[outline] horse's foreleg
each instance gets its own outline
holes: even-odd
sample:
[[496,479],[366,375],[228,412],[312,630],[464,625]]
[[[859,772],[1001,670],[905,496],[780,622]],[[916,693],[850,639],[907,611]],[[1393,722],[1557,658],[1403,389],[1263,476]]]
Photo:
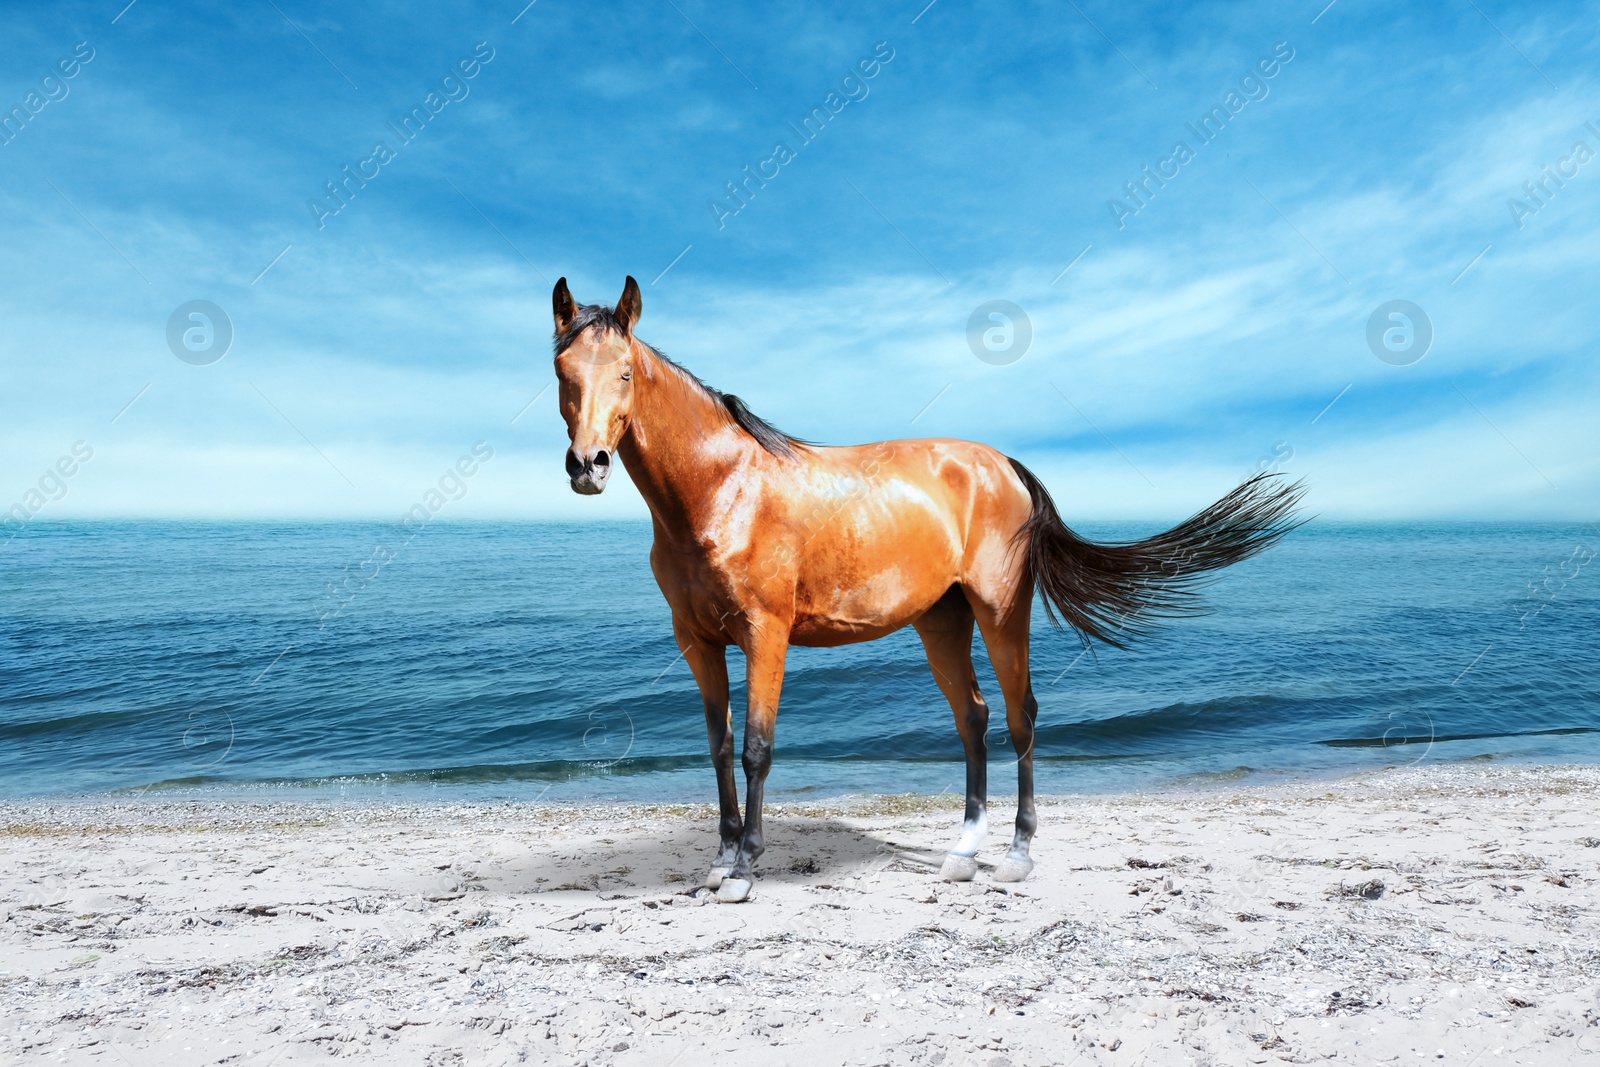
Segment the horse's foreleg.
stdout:
[[720,847],[706,881],[708,888],[717,889],[734,865],[743,829],[734,772],[734,748],[725,647],[700,641],[675,624],[674,631],[702,695],[711,758],[716,774],[720,807],[719,837]]
[[762,810],[765,780],[771,765],[776,716],[783,678],[789,636],[786,628],[770,623],[765,626],[752,625],[746,648],[748,704],[744,738],[743,759],[747,793],[743,831],[733,867],[717,891],[717,900],[724,902],[740,902],[748,897],[753,883],[753,863],[764,850],[762,835]]

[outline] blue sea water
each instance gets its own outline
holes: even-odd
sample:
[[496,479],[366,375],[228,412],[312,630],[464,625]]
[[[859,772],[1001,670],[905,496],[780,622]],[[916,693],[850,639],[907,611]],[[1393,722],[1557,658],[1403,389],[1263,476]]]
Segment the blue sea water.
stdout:
[[[13,797],[98,792],[578,799],[715,799],[699,696],[671,637],[668,612],[648,568],[649,524],[433,524],[406,543],[383,523],[35,523],[0,549],[0,795]],[[1083,651],[1072,634],[1052,632],[1037,609],[1032,670],[1040,707],[1037,780],[1043,793],[1154,788],[1180,781],[1331,774],[1403,763],[1481,759],[1600,762],[1600,573],[1598,528],[1579,524],[1344,525],[1314,522],[1265,555],[1228,570],[1209,591],[1210,616],[1174,622],[1135,651]],[[843,649],[791,650],[769,797],[963,789],[962,749],[912,629]],[[999,693],[979,647],[980,677],[995,713],[990,737],[991,791],[1015,791]],[[1085,523],[1079,532],[1105,540],[1145,536],[1151,525]],[[730,651],[730,675],[742,677],[742,658]]]

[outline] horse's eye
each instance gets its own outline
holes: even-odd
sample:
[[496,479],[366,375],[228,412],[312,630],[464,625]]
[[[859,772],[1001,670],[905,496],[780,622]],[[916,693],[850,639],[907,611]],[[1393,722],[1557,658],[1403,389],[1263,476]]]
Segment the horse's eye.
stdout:
[[622,381],[631,381],[631,370],[624,370],[621,375]]

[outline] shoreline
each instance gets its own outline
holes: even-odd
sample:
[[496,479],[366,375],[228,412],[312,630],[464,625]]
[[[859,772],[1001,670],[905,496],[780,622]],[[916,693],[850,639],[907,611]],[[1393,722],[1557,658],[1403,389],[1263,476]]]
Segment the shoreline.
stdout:
[[[381,1063],[540,1062],[637,1065],[757,1049],[770,1062],[936,1064],[1392,1061],[1498,1064],[1600,1061],[1600,766],[1422,765],[1298,783],[1215,783],[1180,789],[1041,797],[1034,874],[1021,884],[939,882],[936,871],[959,823],[960,798],[946,795],[858,795],[771,805],[755,894],[746,905],[714,905],[698,887],[714,845],[714,804],[556,804],[89,797],[0,802],[1,1056],[75,1063],[297,1063],[360,1055]],[[1005,850],[1013,807],[999,796],[981,861],[987,869]]]
[[[491,781],[428,780],[426,771],[368,772],[313,777],[152,783],[148,785],[40,793],[0,794],[0,825],[9,811],[41,807],[200,805],[376,806],[433,808],[451,806],[589,810],[703,806],[699,798],[714,795],[714,783],[705,756],[696,756],[694,766],[619,774],[591,770],[556,779],[511,776]],[[1081,775],[1082,788],[1036,794],[1054,800],[1132,795],[1155,796],[1214,789],[1290,788],[1392,776],[1426,765],[1434,775],[1482,769],[1557,773],[1600,766],[1600,748],[1591,759],[1555,760],[1544,752],[1480,752],[1455,757],[1429,754],[1434,747],[1458,742],[1453,739],[1417,746],[1430,750],[1411,759],[1384,763],[1335,762],[1197,769],[1165,765],[1162,757],[1118,757],[1120,775]],[[834,807],[853,799],[880,797],[957,797],[965,771],[959,758],[943,762],[941,772],[927,779],[955,783],[939,790],[915,787],[884,791],[867,791],[832,785],[773,787],[769,779],[767,806],[783,805],[797,810]],[[664,791],[641,790],[634,796],[618,790],[548,796],[558,787],[609,781],[643,783],[650,779],[680,783]],[[1102,773],[1111,760],[1035,757],[1041,779],[1052,777],[1064,766],[1076,769],[1086,763]],[[1002,799],[1014,790],[1009,761],[990,759],[990,796]],[[784,766],[832,762],[791,758]],[[933,761],[909,761],[912,768],[923,772]],[[1551,731],[1506,737],[1542,738]],[[902,772],[908,768],[898,761],[882,761]],[[521,792],[502,788],[512,784],[525,787]]]

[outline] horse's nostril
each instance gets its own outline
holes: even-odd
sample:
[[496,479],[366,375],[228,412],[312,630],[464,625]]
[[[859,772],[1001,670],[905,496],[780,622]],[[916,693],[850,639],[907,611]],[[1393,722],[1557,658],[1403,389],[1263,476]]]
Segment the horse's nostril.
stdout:
[[611,462],[609,454],[606,450],[600,450],[595,455],[592,462],[595,467],[600,468],[608,468]]
[[565,466],[566,471],[570,477],[576,477],[584,470],[583,465],[578,459],[573,451],[570,449],[566,451]]

